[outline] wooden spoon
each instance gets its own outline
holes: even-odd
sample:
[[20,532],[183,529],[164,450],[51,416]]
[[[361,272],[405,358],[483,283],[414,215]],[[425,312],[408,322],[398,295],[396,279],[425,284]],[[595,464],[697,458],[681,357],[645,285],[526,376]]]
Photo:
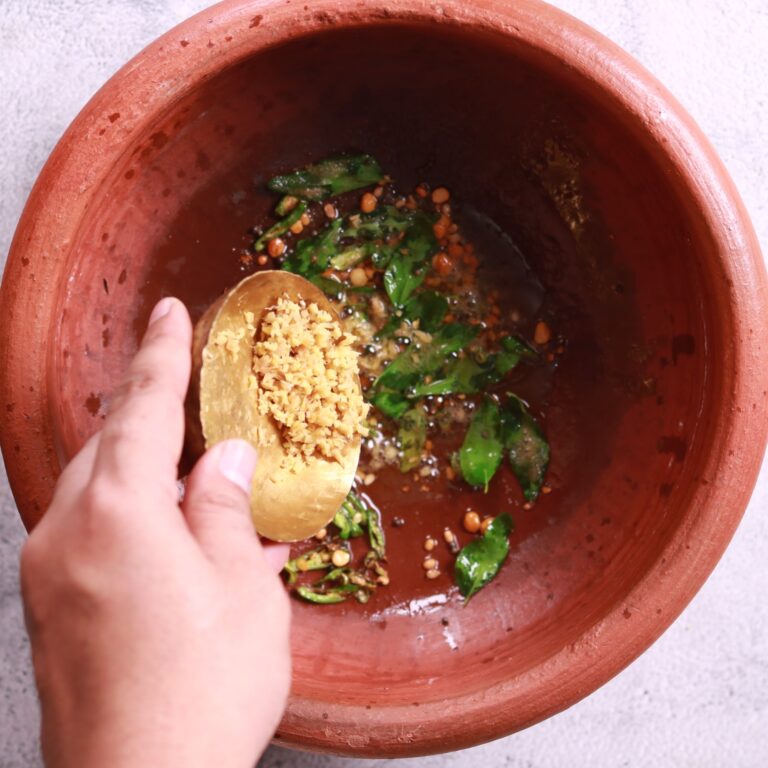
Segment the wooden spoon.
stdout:
[[[332,519],[352,486],[360,455],[361,437],[350,438],[340,461],[313,456],[287,467],[287,454],[277,428],[270,416],[258,414],[253,390],[248,388],[248,379],[252,372],[253,334],[243,333],[245,312],[254,313],[253,325],[258,329],[265,312],[275,306],[279,297],[316,304],[339,322],[338,314],[322,291],[302,277],[283,271],[262,271],[247,277],[213,304],[200,319],[194,330],[192,383],[187,403],[187,440],[189,448],[197,455],[225,438],[241,438],[250,442],[260,454],[254,475],[251,508],[254,525],[259,534],[277,541],[297,541],[313,535]],[[209,343],[223,332],[230,338],[241,335],[227,351],[219,344]]]

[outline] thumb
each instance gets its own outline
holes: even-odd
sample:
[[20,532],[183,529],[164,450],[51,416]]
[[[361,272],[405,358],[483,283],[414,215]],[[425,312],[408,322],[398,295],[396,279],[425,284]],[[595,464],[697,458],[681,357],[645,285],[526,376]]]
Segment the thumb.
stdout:
[[196,464],[187,481],[183,504],[183,510],[190,530],[209,559],[219,565],[226,566],[251,558],[265,561],[270,570],[280,571],[288,556],[288,548],[282,545],[270,545],[268,554],[260,543],[252,524],[250,509],[251,478],[257,463],[257,452],[246,440],[234,439],[220,442],[207,451]]

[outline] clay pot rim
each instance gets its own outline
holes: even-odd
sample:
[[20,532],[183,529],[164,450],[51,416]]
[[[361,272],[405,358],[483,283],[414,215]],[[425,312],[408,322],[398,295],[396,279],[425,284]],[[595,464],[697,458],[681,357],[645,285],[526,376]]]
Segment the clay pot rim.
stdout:
[[[693,597],[722,555],[744,511],[757,476],[766,440],[768,369],[759,365],[751,339],[768,338],[768,286],[757,239],[742,203],[724,167],[694,121],[655,78],[617,46],[581,22],[537,0],[520,0],[511,7],[489,0],[443,0],[439,8],[423,0],[395,0],[367,3],[316,0],[306,14],[287,4],[230,0],[196,15],[158,39],[115,74],[82,110],[55,148],[30,195],[11,248],[0,294],[5,330],[0,342],[0,438],[10,480],[26,527],[32,528],[46,507],[60,465],[54,445],[47,359],[40,352],[55,329],[59,275],[67,273],[68,247],[102,182],[122,155],[129,134],[139,134],[171,103],[203,80],[265,48],[314,32],[346,26],[439,23],[504,35],[544,51],[602,92],[606,101],[633,119],[664,156],[670,171],[685,180],[692,205],[704,221],[720,255],[716,266],[731,286],[727,307],[718,320],[733,339],[724,364],[729,397],[718,404],[711,448],[703,464],[719,482],[694,487],[688,495],[689,514],[629,595],[572,645],[558,652],[538,667],[481,693],[421,705],[380,707],[363,714],[358,707],[293,697],[276,740],[291,746],[380,757],[422,754],[466,747],[528,726],[569,706],[615,675],[660,636]],[[664,612],[637,611],[628,623],[622,612],[645,603],[650,594]]]

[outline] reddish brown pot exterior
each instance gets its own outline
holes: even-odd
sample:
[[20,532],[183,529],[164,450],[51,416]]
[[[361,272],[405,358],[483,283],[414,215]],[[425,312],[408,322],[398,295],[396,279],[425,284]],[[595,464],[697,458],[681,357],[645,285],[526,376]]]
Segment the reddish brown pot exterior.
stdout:
[[[685,607],[722,555],[748,502],[765,446],[768,379],[764,346],[768,333],[766,276],[754,232],[730,179],[702,134],[673,98],[625,53],[582,24],[536,0],[456,2],[245,2],[238,0],[203,12],[153,43],[100,90],[61,139],[30,196],[8,259],[0,301],[5,322],[0,349],[1,440],[8,473],[25,525],[30,529],[45,511],[61,466],[95,429],[155,297],[170,290],[182,294],[197,317],[215,292],[238,279],[223,256],[212,283],[202,280],[195,242],[204,250],[254,222],[267,202],[254,198],[253,216],[239,222],[224,193],[249,179],[344,147],[372,150],[400,174],[440,172],[451,188],[490,212],[512,230],[551,294],[559,298],[577,346],[559,374],[564,388],[547,424],[553,444],[553,476],[563,487],[536,509],[543,527],[518,541],[501,577],[464,609],[453,599],[436,614],[423,605],[410,616],[318,610],[297,605],[294,614],[294,688],[277,741],[302,748],[379,757],[413,755],[461,748],[526,727],[569,706],[608,680],[650,645]],[[187,239],[183,271],[169,258],[168,234]],[[197,238],[196,205],[212,220]],[[596,425],[591,444],[574,413]]]

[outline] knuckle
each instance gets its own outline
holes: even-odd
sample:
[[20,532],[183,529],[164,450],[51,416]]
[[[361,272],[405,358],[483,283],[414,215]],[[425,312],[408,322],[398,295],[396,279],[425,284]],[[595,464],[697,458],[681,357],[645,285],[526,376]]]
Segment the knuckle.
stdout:
[[131,368],[131,373],[153,372],[159,374],[174,370],[178,367],[186,364],[190,359],[190,351],[188,346],[173,333],[164,332],[158,327],[157,335],[152,337],[139,351]]
[[105,543],[100,535],[94,535],[90,529],[101,528],[80,519],[75,542],[70,538],[64,541],[59,530],[34,531],[21,547],[19,570],[20,583],[24,606],[25,621],[29,631],[38,636],[50,625],[64,617],[71,621],[80,616],[90,620],[101,614],[114,598],[109,589],[109,579],[105,577]]
[[109,589],[109,581],[104,574],[104,563],[97,560],[75,560],[71,558],[66,558],[56,565],[54,578],[43,583],[34,585],[24,600],[28,618],[36,628],[45,626],[48,622],[66,617],[68,621],[76,621],[81,618],[91,622],[110,610],[114,602],[114,596]]
[[118,388],[112,400],[110,411],[114,412],[120,409],[125,403],[137,398],[142,397],[155,392],[160,388],[161,378],[156,370],[141,367],[129,372]]
[[220,517],[223,513],[227,514],[234,524],[251,527],[248,511],[248,503],[244,495],[237,495],[216,489],[202,489],[195,498],[195,514],[202,518],[211,517]]
[[116,541],[121,540],[135,528],[135,514],[136,506],[145,502],[126,482],[115,482],[113,478],[97,477],[92,480],[82,493],[80,501],[79,534],[82,538],[82,545],[98,550]]
[[103,444],[111,447],[115,444],[130,444],[140,439],[145,432],[147,427],[138,415],[123,413],[108,420],[104,428],[103,437]]
[[66,589],[61,603],[70,616],[76,615],[91,619],[103,613],[114,600],[114,596],[110,595],[107,583],[104,578],[103,570],[98,563],[70,563],[64,574]]
[[114,509],[118,506],[122,495],[118,492],[113,483],[101,477],[96,476],[88,485],[83,492],[81,501],[83,510],[87,515],[101,515]]

